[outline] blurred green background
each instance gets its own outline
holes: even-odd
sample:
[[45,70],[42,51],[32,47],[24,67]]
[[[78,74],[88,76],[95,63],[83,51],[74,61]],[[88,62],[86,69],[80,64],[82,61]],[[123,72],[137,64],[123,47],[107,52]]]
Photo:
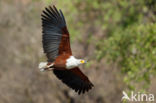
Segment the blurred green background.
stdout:
[[[156,0],[72,0],[0,0],[0,74],[0,103],[121,103],[122,91],[130,92],[131,91],[146,93],[151,93],[156,95],[156,45]],[[84,58],[89,61],[85,66],[81,66],[81,70],[88,76],[93,83],[95,87],[89,92],[79,96],[60,81],[50,72],[40,72],[38,69],[38,62],[46,60],[45,55],[43,53],[42,44],[41,13],[44,8],[50,5],[54,5],[63,11],[71,37],[71,43],[73,54],[78,58]]]

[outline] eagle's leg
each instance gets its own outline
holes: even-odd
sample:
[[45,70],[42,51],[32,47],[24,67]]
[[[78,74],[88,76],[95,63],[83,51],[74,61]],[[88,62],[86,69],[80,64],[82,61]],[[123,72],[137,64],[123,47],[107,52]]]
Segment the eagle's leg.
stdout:
[[41,71],[50,71],[54,68],[53,67],[54,64],[53,63],[41,62],[39,65],[40,72]]
[[45,67],[43,71],[49,71],[53,70],[53,67],[47,67],[46,69]]

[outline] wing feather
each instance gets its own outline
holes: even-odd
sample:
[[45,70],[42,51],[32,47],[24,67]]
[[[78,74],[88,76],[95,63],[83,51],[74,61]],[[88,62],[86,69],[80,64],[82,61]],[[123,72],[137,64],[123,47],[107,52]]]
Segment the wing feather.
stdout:
[[57,68],[53,70],[54,73],[61,81],[74,90],[76,91],[74,92],[78,92],[78,94],[84,93],[91,89],[93,86],[93,84],[89,81],[88,77],[83,74],[78,67],[68,70],[68,69],[61,70],[57,69]]
[[42,34],[43,32],[42,39],[43,37],[42,42],[43,44],[44,54],[45,52],[48,59],[48,61],[53,62],[56,58],[57,56],[62,54],[64,52],[71,54],[70,43],[69,33],[67,29],[65,19],[62,12],[61,11],[61,10],[58,11],[55,6],[51,7],[50,5],[49,8],[45,8],[45,9],[41,15],[42,19],[41,17],[42,23]]

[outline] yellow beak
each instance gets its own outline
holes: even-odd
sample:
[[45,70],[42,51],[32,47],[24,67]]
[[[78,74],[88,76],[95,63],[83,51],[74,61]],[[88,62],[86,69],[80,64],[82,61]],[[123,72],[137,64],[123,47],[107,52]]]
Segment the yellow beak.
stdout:
[[84,63],[86,63],[85,60],[84,60],[79,61],[83,64]]

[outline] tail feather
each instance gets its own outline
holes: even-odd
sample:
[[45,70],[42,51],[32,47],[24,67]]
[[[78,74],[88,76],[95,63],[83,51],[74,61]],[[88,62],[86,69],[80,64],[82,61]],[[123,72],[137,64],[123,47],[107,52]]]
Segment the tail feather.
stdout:
[[38,68],[41,70],[39,71],[52,70],[53,63],[50,63],[50,64],[47,62],[40,62]]
[[43,69],[46,68],[47,64],[47,62],[40,62],[38,67],[39,69]]

